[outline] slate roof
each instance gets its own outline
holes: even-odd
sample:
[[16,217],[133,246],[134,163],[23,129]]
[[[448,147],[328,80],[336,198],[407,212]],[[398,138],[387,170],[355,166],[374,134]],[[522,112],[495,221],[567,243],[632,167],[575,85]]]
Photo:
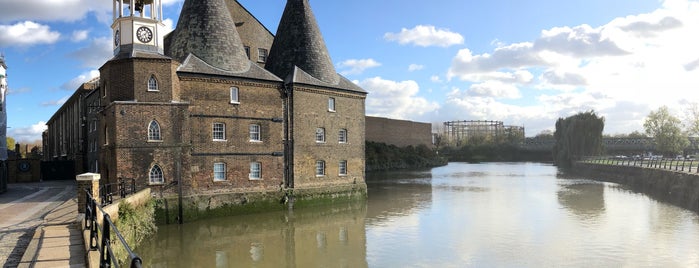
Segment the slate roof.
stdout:
[[183,6],[176,29],[167,39],[166,54],[182,63],[178,71],[235,76],[267,80],[282,81],[280,79],[252,63],[248,58],[234,22],[224,0],[186,0]]
[[288,0],[283,14],[279,24],[277,32],[266,63],[265,68],[274,74],[280,77],[287,77],[295,71],[295,67],[299,68],[316,79],[328,84],[337,85],[341,80],[334,67],[314,15],[309,4],[308,0]]
[[362,93],[367,94],[367,92],[363,89],[351,81],[341,75],[337,75],[338,82],[333,84],[322,81],[314,77],[298,67],[294,67],[294,69],[291,74],[288,75],[285,80],[285,83],[293,83],[310,85],[331,88],[358,93]]

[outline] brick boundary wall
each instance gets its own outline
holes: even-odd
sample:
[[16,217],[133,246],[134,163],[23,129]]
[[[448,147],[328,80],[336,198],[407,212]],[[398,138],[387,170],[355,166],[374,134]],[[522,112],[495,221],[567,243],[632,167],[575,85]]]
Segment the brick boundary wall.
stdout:
[[400,147],[413,146],[417,146],[422,144],[432,147],[432,125],[428,123],[415,122],[411,121],[367,116],[365,125],[366,137],[367,141],[384,143]]

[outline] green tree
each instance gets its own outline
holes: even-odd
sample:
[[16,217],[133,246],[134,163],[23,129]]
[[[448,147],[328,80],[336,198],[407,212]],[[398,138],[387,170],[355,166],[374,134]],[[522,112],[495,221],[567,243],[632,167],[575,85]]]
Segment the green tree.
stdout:
[[15,139],[9,136],[6,136],[6,141],[7,149],[10,150],[14,150],[15,148],[15,143],[16,143]]
[[567,168],[571,166],[572,162],[587,156],[599,155],[602,151],[602,134],[604,127],[604,118],[596,115],[594,111],[579,113],[573,116],[565,118],[559,118],[556,124],[556,129],[554,137],[556,141],[553,152],[554,161],[557,166]]
[[669,110],[667,106],[662,106],[656,111],[652,111],[647,117],[644,123],[644,127],[647,134],[653,138],[656,146],[656,150],[663,153],[674,154],[682,153],[689,143],[686,133],[683,133],[680,119],[670,114]]

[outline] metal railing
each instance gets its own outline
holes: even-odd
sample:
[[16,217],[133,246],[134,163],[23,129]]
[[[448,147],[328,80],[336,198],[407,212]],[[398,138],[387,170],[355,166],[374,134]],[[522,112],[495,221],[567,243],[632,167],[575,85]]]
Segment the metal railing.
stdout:
[[583,161],[584,162],[599,164],[623,166],[633,166],[669,170],[693,173],[691,172],[699,173],[699,160],[693,159],[679,159],[657,158],[630,158],[608,157],[590,157]]
[[[136,192],[136,185],[135,179],[130,179],[118,178],[117,183],[107,184],[101,185],[99,190],[101,203],[102,207],[113,203],[113,197],[118,196],[124,198],[128,195]],[[117,189],[113,191],[114,187]]]
[[[99,250],[100,254],[100,267],[120,267],[117,259],[114,255],[112,248],[111,233],[113,232],[116,238],[117,238],[128,254],[131,268],[140,268],[142,265],[142,259],[135,253],[134,253],[117,228],[107,213],[102,208],[102,206],[98,206],[97,202],[92,196],[88,190],[85,190],[86,198],[85,223],[84,228],[90,230],[90,237],[89,242],[90,250]],[[98,224],[97,213],[97,208],[102,212],[103,218],[102,225]]]

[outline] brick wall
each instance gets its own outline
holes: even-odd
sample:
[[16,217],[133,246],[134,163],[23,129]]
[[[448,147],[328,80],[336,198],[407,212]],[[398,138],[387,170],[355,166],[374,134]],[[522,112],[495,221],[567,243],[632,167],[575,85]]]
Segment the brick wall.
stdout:
[[432,146],[432,128],[431,124],[410,121],[366,116],[366,140],[369,141],[389,144],[401,147],[423,145]]
[[[364,151],[365,147],[364,128],[364,96],[359,94],[341,93],[328,89],[324,89],[295,86],[294,91],[294,180],[297,188],[326,186],[340,184],[364,183],[365,171]],[[326,175],[322,177],[316,177],[316,160],[325,160]],[[325,128],[325,143],[316,143],[315,136],[317,128]],[[338,138],[339,129],[346,129],[348,134],[348,143],[339,143]],[[347,161],[347,176],[339,176],[339,161]],[[328,111],[328,101],[330,97],[335,98],[335,111]]]

